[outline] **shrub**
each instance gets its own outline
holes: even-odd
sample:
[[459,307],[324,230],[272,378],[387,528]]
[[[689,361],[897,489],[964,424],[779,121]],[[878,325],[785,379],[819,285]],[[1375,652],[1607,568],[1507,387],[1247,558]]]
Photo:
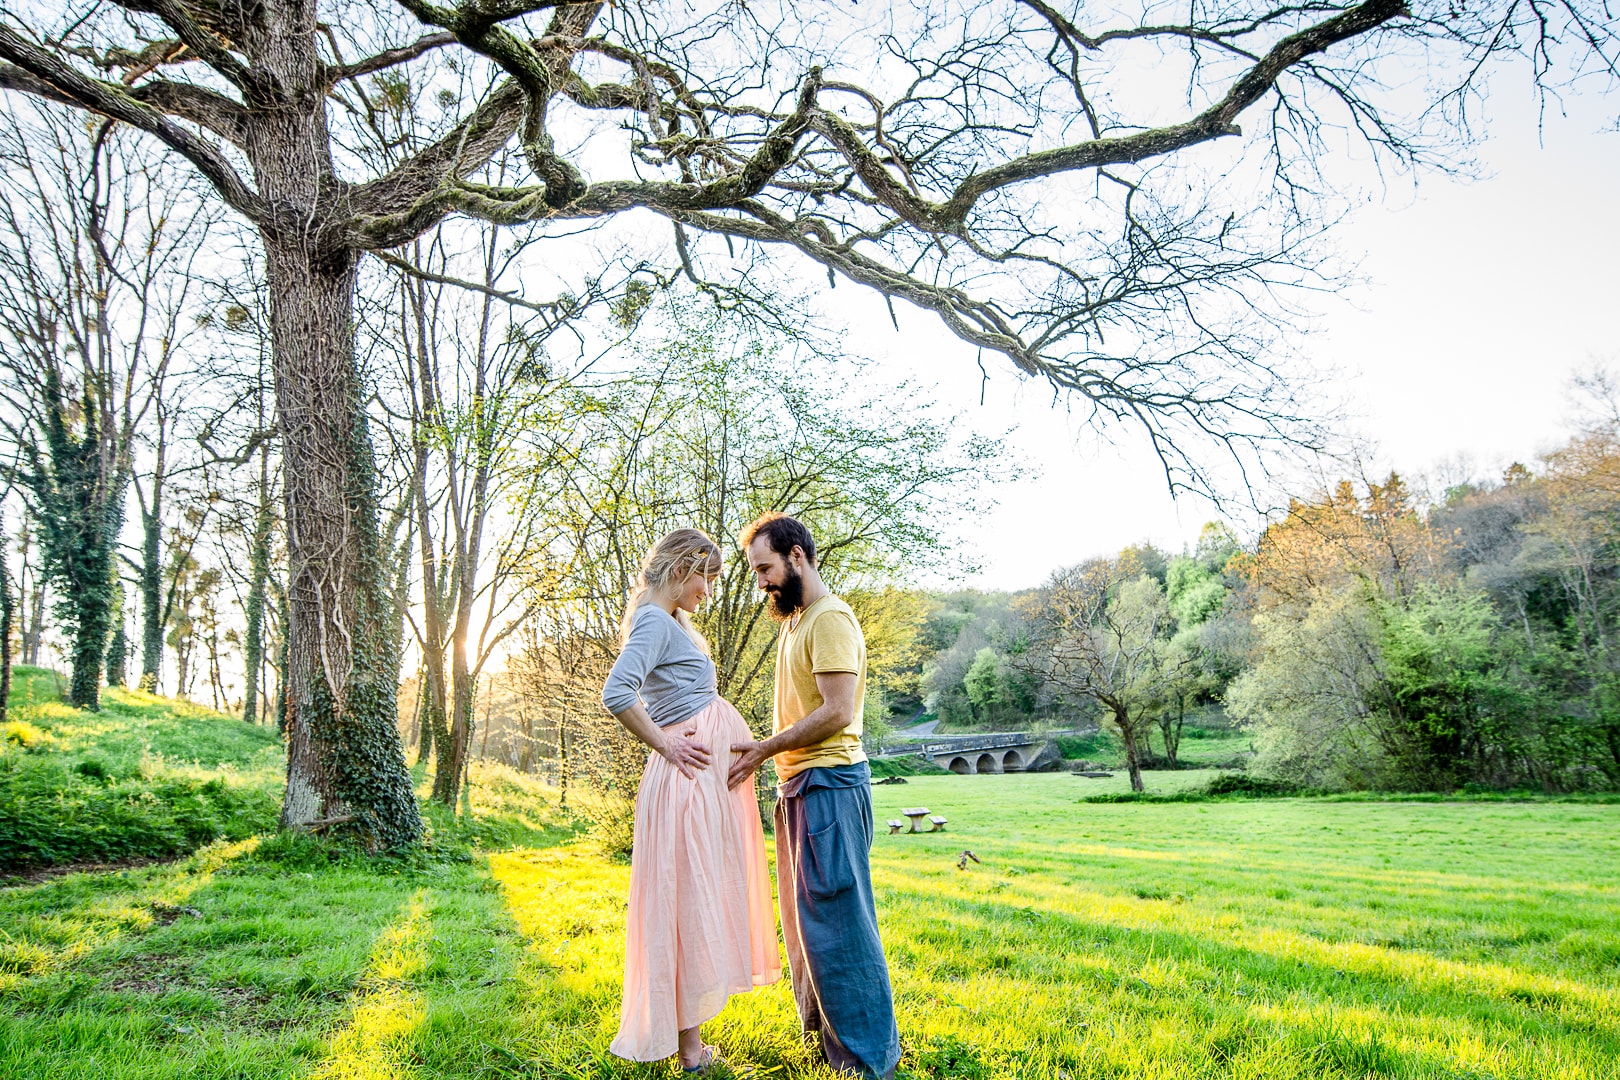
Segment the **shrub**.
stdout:
[[591,793],[582,796],[577,800],[578,809],[590,824],[589,834],[605,854],[616,859],[628,859],[632,851],[634,835],[634,801],[616,795]]
[[1250,775],[1246,773],[1230,772],[1221,774],[1208,782],[1202,793],[1213,796],[1275,797],[1301,794],[1301,790],[1297,785],[1285,780]]
[[40,750],[48,746],[52,740],[50,734],[25,720],[9,720],[0,726],[0,744],[14,745],[26,750]]

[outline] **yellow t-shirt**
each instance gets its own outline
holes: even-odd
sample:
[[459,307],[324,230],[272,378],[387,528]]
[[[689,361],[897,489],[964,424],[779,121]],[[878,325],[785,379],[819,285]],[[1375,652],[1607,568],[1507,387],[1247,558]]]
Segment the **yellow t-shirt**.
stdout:
[[779,780],[784,781],[808,768],[845,765],[868,760],[861,747],[862,713],[865,698],[866,652],[864,637],[854,613],[846,603],[830,593],[801,611],[796,622],[788,622],[779,635],[775,670],[774,733],[781,733],[813,712],[825,703],[813,677],[818,673],[854,673],[857,677],[853,722],[821,742],[776,755],[774,759]]

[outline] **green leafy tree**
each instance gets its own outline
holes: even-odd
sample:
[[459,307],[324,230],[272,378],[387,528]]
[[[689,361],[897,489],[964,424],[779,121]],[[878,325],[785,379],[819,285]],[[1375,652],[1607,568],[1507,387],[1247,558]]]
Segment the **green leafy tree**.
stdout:
[[1227,590],[1224,580],[1200,561],[1185,557],[1177,557],[1168,563],[1166,577],[1166,598],[1180,628],[1189,629],[1204,623],[1220,611],[1225,601]]
[[1096,703],[1122,739],[1132,791],[1144,791],[1141,770],[1150,725],[1167,704],[1166,688],[1175,685],[1186,659],[1171,645],[1174,623],[1159,580],[1140,571],[1140,559],[1129,549],[1116,558],[1092,560],[1055,573],[1049,582],[1023,603],[1027,640],[1019,660],[1056,692],[1073,702]]
[[987,646],[977,652],[972,663],[963,678],[963,684],[969,701],[980,719],[987,719],[991,711],[1005,701],[1003,689],[1004,681],[1001,670],[1001,660],[995,650]]
[[1392,779],[1400,786],[1449,789],[1471,780],[1489,778],[1495,765],[1511,775],[1522,751],[1516,718],[1528,718],[1533,706],[1514,677],[1512,649],[1504,649],[1497,613],[1483,592],[1430,586],[1419,589],[1405,605],[1384,605],[1381,641],[1384,680],[1371,715],[1392,766]]

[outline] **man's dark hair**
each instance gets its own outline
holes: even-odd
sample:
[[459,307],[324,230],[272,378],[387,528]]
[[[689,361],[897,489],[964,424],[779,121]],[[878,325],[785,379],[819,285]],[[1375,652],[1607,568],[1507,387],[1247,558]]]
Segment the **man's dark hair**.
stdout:
[[800,547],[813,567],[816,562],[815,544],[809,529],[799,520],[779,512],[768,512],[744,528],[739,537],[741,545],[746,552],[757,537],[764,536],[771,550],[785,559],[789,557],[793,547]]

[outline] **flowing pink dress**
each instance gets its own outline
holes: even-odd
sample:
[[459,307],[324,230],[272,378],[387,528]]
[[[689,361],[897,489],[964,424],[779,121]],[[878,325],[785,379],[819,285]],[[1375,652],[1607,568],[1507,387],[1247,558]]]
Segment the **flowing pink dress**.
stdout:
[[689,779],[657,754],[650,754],[637,795],[627,923],[625,974],[620,1027],[610,1049],[615,1056],[637,1061],[655,1061],[677,1053],[679,1031],[699,1025],[720,1013],[730,995],[775,982],[780,976],[780,959],[761,822],[751,781],[729,791],[725,785],[732,744],[753,738],[735,707],[718,698],[693,717],[674,726],[711,750],[711,764]]

